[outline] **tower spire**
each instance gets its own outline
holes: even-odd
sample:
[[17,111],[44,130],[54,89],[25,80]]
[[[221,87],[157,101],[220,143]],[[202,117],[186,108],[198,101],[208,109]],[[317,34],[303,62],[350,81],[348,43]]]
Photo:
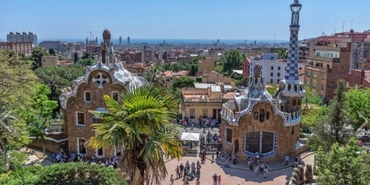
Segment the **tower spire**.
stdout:
[[299,13],[301,9],[302,5],[300,4],[298,0],[294,0],[294,2],[290,5],[290,9],[292,13],[291,15],[290,36],[289,47],[287,61],[287,65],[285,69],[285,76],[283,81],[281,81],[285,84],[285,88],[282,92],[284,96],[297,97],[302,97],[304,93],[303,86],[302,82],[300,82],[298,65],[299,59],[298,33],[300,27],[299,22]]

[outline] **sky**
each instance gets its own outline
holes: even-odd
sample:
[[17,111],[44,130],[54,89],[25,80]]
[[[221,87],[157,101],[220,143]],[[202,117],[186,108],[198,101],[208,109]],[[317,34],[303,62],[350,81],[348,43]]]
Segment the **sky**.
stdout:
[[[289,6],[294,0],[167,0],[32,0],[1,0],[0,23],[0,41],[6,41],[6,36],[10,31],[17,32],[30,31],[38,35],[38,39],[84,39],[91,34],[87,32],[92,31],[95,37],[101,38],[101,33],[106,28],[110,30],[113,38],[123,37],[155,39],[216,39],[289,40],[289,29],[291,12]],[[356,31],[362,31],[370,29],[370,12],[368,8],[369,0],[299,0],[302,5],[300,16],[300,26],[299,39],[310,38],[320,36],[324,33],[330,36],[334,31],[341,32],[344,20],[344,32],[352,28]]]

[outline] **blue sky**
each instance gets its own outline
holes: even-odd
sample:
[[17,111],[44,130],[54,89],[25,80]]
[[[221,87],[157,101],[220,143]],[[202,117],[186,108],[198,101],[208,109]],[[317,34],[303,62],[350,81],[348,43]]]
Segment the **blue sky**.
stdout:
[[[289,6],[294,0],[180,0],[46,0],[1,0],[0,23],[0,40],[4,41],[8,32],[13,31],[30,31],[38,34],[39,39],[70,38],[86,38],[88,31],[98,31],[97,36],[101,39],[101,33],[106,27],[110,30],[113,38],[130,36],[132,38],[174,39],[274,39],[274,34],[276,40],[288,40],[289,36],[290,12]],[[370,30],[370,21],[369,0],[299,0],[303,5],[300,16],[301,29],[299,34],[300,39],[318,36],[324,32],[329,36],[334,30],[334,21],[336,21],[337,32],[342,31],[342,22],[345,21],[344,30],[349,30],[351,26],[351,20],[353,20],[352,28],[357,31]]]

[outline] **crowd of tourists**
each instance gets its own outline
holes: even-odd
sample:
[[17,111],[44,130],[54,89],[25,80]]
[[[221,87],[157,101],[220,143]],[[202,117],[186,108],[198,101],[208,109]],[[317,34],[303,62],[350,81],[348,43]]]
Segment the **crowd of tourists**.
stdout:
[[53,153],[51,155],[53,162],[58,163],[77,162],[85,162],[89,164],[96,164],[109,167],[116,168],[117,168],[118,164],[119,157],[109,158],[107,159],[103,158],[93,157],[89,158],[84,155],[78,155],[74,153],[67,154],[64,150],[61,150],[61,152],[57,154]]

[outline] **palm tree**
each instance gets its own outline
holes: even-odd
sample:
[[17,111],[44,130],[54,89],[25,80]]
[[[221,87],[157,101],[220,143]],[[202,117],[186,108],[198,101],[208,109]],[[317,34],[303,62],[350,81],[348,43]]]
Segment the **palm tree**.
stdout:
[[11,111],[7,111],[0,114],[0,154],[5,154],[6,156],[7,150],[6,146],[8,142],[8,139],[6,138],[13,137],[18,137],[19,133],[19,129],[18,131],[14,125],[15,121],[19,120],[14,116],[13,116]]
[[45,143],[44,143],[46,139],[45,129],[49,124],[49,118],[38,118],[40,119],[36,119],[31,123],[30,123],[29,127],[29,131],[30,135],[34,136],[36,141],[41,141],[42,145],[43,152],[43,156],[47,155],[46,154],[45,147]]
[[109,147],[114,146],[124,148],[119,163],[119,169],[129,175],[132,185],[143,185],[145,182],[154,181],[158,184],[165,178],[168,173],[161,153],[168,157],[180,158],[182,154],[182,149],[178,143],[178,132],[175,127],[171,122],[176,116],[177,102],[173,97],[160,88],[156,88],[154,84],[125,90],[121,96],[121,102],[116,102],[107,95],[103,96],[109,113],[102,113],[92,112],[102,119],[102,123],[92,125],[98,134],[91,139],[88,145],[94,148]]

